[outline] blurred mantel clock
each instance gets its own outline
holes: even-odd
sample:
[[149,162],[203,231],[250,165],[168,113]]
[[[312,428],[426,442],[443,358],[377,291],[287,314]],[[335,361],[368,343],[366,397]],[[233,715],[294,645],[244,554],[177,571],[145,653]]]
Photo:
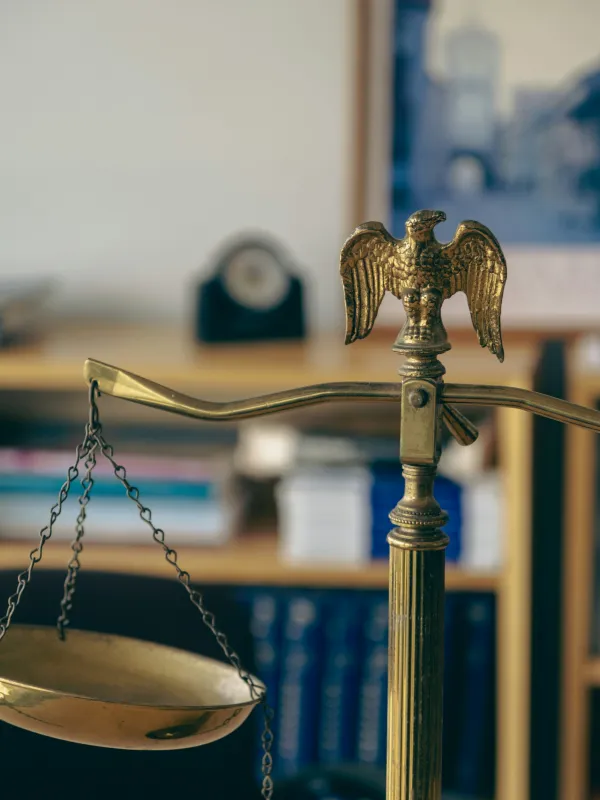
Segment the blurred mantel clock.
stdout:
[[200,342],[211,343],[302,339],[305,335],[304,287],[293,264],[282,246],[269,237],[258,235],[239,236],[224,246],[216,257],[207,277],[198,287],[196,309],[196,337]]

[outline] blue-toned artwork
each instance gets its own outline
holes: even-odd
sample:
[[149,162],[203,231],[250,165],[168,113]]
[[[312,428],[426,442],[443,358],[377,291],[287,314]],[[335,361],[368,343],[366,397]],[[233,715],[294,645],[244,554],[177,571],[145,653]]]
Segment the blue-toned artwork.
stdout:
[[439,239],[450,239],[459,221],[473,217],[489,226],[504,244],[600,243],[600,35],[600,2],[596,0],[529,0],[395,0],[393,155],[392,200],[394,235],[403,236],[405,219],[417,208],[445,209],[449,221],[439,229]]

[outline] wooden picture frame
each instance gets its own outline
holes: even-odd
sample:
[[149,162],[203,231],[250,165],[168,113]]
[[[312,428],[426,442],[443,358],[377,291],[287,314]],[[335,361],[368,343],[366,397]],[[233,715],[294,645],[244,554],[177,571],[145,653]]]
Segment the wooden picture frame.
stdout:
[[[357,0],[354,65],[354,140],[352,167],[351,225],[369,220],[378,220],[391,227],[391,190],[394,84],[394,0]],[[502,243],[510,268],[503,304],[503,328],[526,338],[544,336],[570,337],[582,331],[600,330],[595,289],[600,290],[600,241],[584,243],[532,244]],[[458,295],[446,302],[443,315],[450,329],[463,329],[467,326],[468,314],[463,296]],[[402,312],[392,298],[385,297],[379,313],[379,325],[398,327]],[[450,238],[453,232],[444,229],[439,238]],[[468,216],[477,219],[478,205],[473,203],[473,213]]]

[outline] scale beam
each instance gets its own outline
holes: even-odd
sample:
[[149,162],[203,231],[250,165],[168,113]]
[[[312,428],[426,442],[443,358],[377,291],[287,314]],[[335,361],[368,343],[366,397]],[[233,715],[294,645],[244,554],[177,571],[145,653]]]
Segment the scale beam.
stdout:
[[[235,421],[327,402],[344,401],[391,401],[401,403],[402,382],[377,383],[357,382],[336,382],[314,385],[230,402],[215,402],[199,399],[180,393],[126,370],[89,358],[84,365],[84,377],[88,382],[95,381],[101,393],[188,417],[211,421]],[[477,433],[472,424],[449,404],[501,406],[516,408],[564,423],[577,425],[600,433],[600,411],[581,406],[534,391],[508,386],[449,384],[442,385],[443,420],[457,438],[467,429],[465,445],[474,441]]]

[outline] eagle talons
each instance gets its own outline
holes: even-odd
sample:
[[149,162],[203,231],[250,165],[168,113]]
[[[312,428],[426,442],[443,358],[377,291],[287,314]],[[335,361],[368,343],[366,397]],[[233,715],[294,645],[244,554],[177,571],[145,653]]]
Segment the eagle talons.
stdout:
[[441,307],[443,298],[440,291],[432,287],[426,287],[421,289],[411,288],[405,290],[402,294],[402,300],[406,314],[406,321],[394,345],[395,351],[413,351],[417,348],[429,351],[433,354],[442,352],[449,349],[448,337],[441,318]]

